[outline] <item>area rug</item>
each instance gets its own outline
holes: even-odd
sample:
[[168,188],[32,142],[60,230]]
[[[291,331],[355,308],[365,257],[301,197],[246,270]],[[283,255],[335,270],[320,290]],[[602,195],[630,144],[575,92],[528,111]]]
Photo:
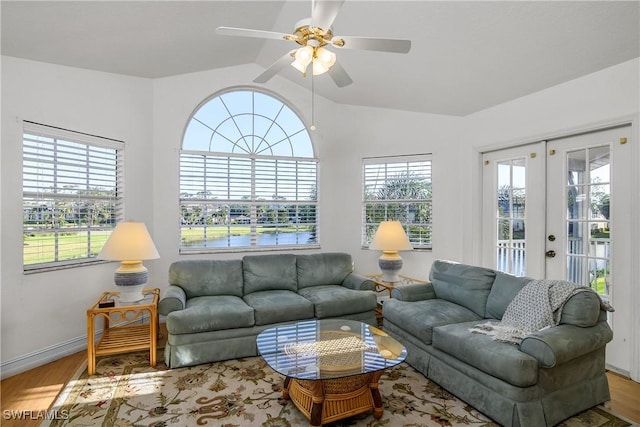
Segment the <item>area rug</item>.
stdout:
[[[281,399],[283,376],[275,372],[259,357],[241,359],[170,370],[160,362],[155,368],[149,366],[148,352],[142,352],[103,357],[98,360],[95,375],[89,376],[85,366],[69,381],[48,412],[53,420],[45,421],[42,426],[160,427],[205,425],[215,427],[307,427],[309,422],[290,401]],[[429,380],[409,366],[403,363],[385,372],[379,381],[384,403],[384,414],[378,421],[369,413],[332,423],[331,427],[383,427],[498,426],[491,420]],[[567,427],[580,427],[628,426],[631,425],[597,406],[561,424]],[[158,359],[163,360],[161,350]]]

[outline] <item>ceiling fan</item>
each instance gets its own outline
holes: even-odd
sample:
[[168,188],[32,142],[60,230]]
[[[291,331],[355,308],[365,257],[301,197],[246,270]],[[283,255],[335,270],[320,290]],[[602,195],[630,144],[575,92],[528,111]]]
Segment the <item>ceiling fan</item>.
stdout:
[[312,10],[311,17],[298,21],[295,25],[294,30],[291,34],[251,29],[228,27],[217,27],[216,32],[221,35],[251,37],[273,39],[296,42],[300,46],[286,53],[253,81],[257,83],[265,83],[289,64],[305,75],[310,64],[313,76],[328,72],[338,87],[344,87],[354,82],[341,65],[337,62],[335,53],[328,49],[329,46],[341,49],[351,49],[368,50],[399,53],[408,53],[411,47],[411,41],[407,40],[366,37],[342,36],[334,36],[332,26],[345,0],[332,1],[328,0],[312,0]]

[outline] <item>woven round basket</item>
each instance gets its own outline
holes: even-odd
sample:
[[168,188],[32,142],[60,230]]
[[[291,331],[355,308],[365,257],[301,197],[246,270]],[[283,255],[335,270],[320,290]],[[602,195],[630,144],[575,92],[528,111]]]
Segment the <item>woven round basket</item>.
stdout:
[[331,372],[342,373],[346,371],[354,371],[356,374],[362,366],[363,362],[363,353],[368,350],[371,350],[362,339],[360,334],[344,331],[336,331],[320,331],[318,340],[314,342],[302,343],[290,343],[285,346],[285,353],[293,357],[296,356],[317,357],[319,360],[319,367],[322,372],[331,373]]

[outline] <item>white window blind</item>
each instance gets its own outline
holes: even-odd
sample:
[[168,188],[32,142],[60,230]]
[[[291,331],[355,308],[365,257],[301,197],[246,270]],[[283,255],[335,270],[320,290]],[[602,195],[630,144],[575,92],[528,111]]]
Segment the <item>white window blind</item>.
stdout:
[[115,225],[123,216],[123,142],[24,121],[23,134],[23,261],[25,271],[76,264],[94,260]]
[[186,250],[276,246],[291,245],[308,245],[317,243],[316,162],[308,159],[256,157],[236,157],[182,152],[180,169],[182,248]]
[[402,223],[414,248],[419,249],[427,249],[432,247],[431,237],[432,227],[432,202],[431,155],[417,155],[411,156],[368,158],[363,159],[363,214],[362,245],[368,247],[380,222],[386,220],[396,220]]

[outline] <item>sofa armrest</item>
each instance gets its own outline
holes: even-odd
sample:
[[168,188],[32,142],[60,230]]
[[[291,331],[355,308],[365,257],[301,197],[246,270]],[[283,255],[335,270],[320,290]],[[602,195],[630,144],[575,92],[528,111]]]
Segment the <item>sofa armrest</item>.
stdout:
[[602,347],[612,340],[613,334],[611,329],[606,321],[602,321],[593,326],[585,328],[572,325],[561,325],[544,329],[524,338],[520,345],[520,350],[537,359],[541,366],[545,368],[550,368],[589,353]]
[[186,296],[185,292],[181,287],[174,285],[168,285],[170,286],[164,290],[162,299],[158,302],[158,311],[160,315],[167,316],[170,312],[182,310],[186,307]]
[[414,283],[394,287],[392,291],[391,298],[403,301],[417,301],[437,298],[432,284],[430,283],[422,284],[424,283]]
[[343,281],[342,286],[352,289],[357,290],[368,290],[375,291],[375,283],[370,279],[364,276],[354,273],[350,273]]

